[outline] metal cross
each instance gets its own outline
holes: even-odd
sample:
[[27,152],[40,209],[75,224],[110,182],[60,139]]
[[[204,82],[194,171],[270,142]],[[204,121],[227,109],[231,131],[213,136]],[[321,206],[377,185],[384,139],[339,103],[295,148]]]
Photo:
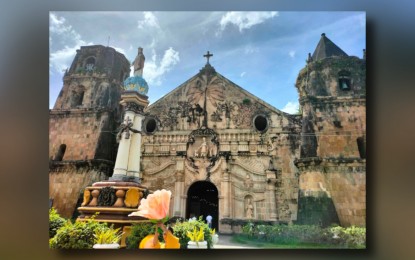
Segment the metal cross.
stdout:
[[207,63],[209,63],[209,58],[214,55],[209,53],[211,52],[207,51],[207,54],[203,55],[203,56],[207,58]]

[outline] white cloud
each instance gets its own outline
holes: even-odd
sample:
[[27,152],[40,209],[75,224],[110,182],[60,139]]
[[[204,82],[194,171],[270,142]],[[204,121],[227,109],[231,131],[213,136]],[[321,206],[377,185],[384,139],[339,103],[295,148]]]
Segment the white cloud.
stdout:
[[244,77],[244,76],[246,73],[247,72],[242,72],[240,75],[240,77]]
[[56,34],[72,40],[76,42],[80,40],[81,38],[79,34],[73,29],[71,25],[67,25],[66,22],[65,18],[61,17],[59,17],[55,14],[54,13],[50,13],[49,20],[49,26],[50,34]]
[[159,26],[157,17],[151,12],[144,12],[144,20],[142,20],[138,21],[138,23],[137,27],[140,29],[142,29],[146,27],[153,27],[157,28],[161,27]]
[[63,75],[63,71],[68,68],[69,68],[73,59],[76,54],[76,50],[82,46],[94,44],[91,42],[88,43],[81,39],[81,35],[74,30],[72,26],[67,24],[65,18],[60,17],[53,13],[50,13],[50,38],[50,42],[52,42],[52,38],[57,40],[55,45],[55,40],[53,42],[56,49],[60,40],[66,43],[64,46],[56,50],[50,51],[50,61],[49,66],[51,75],[55,73],[59,75]]
[[255,47],[253,47],[249,45],[250,46],[246,46],[244,50],[245,54],[250,54],[259,52],[259,48]]
[[291,58],[294,58],[296,53],[296,51],[292,51],[294,50],[291,51],[288,53]]
[[152,55],[151,60],[145,63],[144,69],[143,76],[147,81],[151,85],[160,86],[162,82],[163,75],[172,69],[180,60],[179,52],[176,51],[171,47],[165,51],[163,57],[159,63],[158,58],[156,52],[152,49]]
[[112,46],[109,47],[113,48],[118,52],[122,54],[126,55],[126,52],[123,48]]
[[[76,53],[76,50],[80,48],[81,45],[85,45],[85,41],[84,43],[76,46],[70,47],[66,46],[62,49],[57,51],[50,54],[50,68],[57,72],[59,73],[57,74],[63,74],[63,71],[69,67]],[[53,73],[52,71],[51,74]]]
[[260,24],[264,22],[268,19],[278,16],[278,12],[228,12],[224,15],[223,15],[220,21],[220,29],[223,31],[226,27],[228,24],[232,24],[238,27],[241,33],[244,29],[248,29],[255,25]]
[[289,101],[281,110],[287,113],[292,114],[296,114],[298,111],[299,107],[299,103],[297,102],[291,102]]

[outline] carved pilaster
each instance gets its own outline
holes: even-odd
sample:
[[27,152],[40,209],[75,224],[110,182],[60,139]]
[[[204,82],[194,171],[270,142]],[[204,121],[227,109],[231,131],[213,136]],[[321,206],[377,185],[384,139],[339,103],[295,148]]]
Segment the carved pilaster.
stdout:
[[223,173],[222,177],[221,188],[221,199],[220,204],[222,201],[223,205],[223,210],[222,217],[225,218],[229,218],[230,216],[230,206],[231,208],[230,197],[231,193],[230,188],[230,174],[228,170],[226,169]]
[[176,171],[176,178],[174,194],[173,215],[176,217],[185,217],[184,214],[184,209],[181,202],[182,198],[184,194],[184,172],[182,171]]
[[276,175],[276,171],[266,170],[267,180],[267,201],[266,201],[269,211],[268,210],[269,216],[269,220],[276,221],[277,221],[276,201],[275,196],[276,196],[275,189],[275,185],[277,181]]

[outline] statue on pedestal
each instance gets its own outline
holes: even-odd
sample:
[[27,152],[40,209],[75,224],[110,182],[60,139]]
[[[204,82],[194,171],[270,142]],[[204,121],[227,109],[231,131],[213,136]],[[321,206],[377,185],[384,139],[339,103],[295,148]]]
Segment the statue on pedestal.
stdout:
[[138,53],[133,63],[134,67],[134,76],[138,76],[142,77],[143,73],[144,64],[145,60],[145,57],[143,53],[143,48],[139,47],[138,49]]

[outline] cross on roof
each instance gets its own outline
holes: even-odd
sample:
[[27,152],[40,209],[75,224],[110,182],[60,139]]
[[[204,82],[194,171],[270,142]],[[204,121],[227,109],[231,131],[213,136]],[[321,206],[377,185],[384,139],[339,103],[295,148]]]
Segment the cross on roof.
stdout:
[[207,58],[207,63],[209,63],[209,58],[214,55],[209,53],[211,52],[207,51],[207,54],[203,55],[203,56]]

